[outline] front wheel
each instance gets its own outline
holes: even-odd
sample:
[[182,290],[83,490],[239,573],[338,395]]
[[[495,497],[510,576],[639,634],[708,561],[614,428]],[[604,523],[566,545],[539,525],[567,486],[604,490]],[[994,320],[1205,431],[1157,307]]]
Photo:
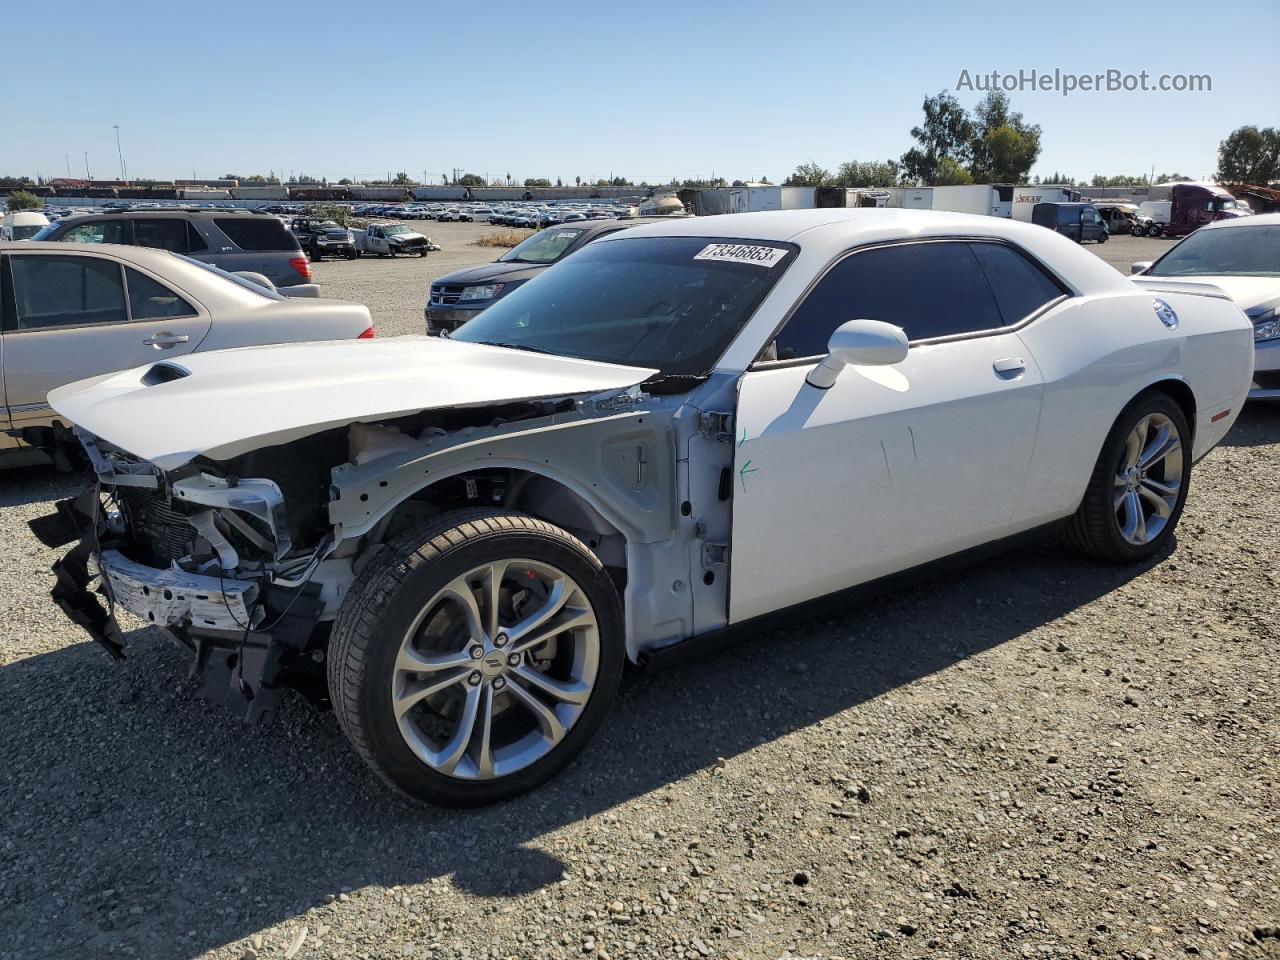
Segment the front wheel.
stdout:
[[1100,244],[1107,242],[1109,236],[1107,232],[1103,231],[1098,237],[1097,242]]
[[1084,498],[1068,525],[1068,537],[1079,550],[1096,558],[1117,563],[1141,562],[1161,552],[1171,539],[1185,503],[1191,474],[1191,432],[1181,407],[1165,393],[1151,390],[1132,401],[1113,425],[1097,461]]
[[416,800],[450,806],[475,806],[510,798],[535,788],[569,763],[598,728],[615,694],[625,657],[621,606],[613,583],[595,555],[568,532],[526,515],[474,511],[450,514],[391,543],[359,576],[341,607],[332,633],[328,661],[330,694],[339,723],[361,757],[389,784]]

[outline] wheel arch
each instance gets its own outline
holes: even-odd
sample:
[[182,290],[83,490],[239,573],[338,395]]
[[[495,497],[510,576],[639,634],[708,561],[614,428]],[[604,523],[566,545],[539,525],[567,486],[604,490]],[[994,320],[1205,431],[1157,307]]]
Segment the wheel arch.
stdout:
[[1189,447],[1194,445],[1196,426],[1197,400],[1194,391],[1184,380],[1171,377],[1155,381],[1139,392],[1128,402],[1131,403],[1144,393],[1153,392],[1162,392],[1169,396],[1181,409],[1186,419],[1191,434]]

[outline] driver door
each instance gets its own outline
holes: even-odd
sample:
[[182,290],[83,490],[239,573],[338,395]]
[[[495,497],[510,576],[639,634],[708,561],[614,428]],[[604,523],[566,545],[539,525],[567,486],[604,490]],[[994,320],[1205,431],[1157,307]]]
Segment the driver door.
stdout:
[[[934,241],[873,248],[847,256],[828,272],[789,319],[775,342],[778,359],[758,363],[739,380],[730,567],[730,622],[738,622],[925,563],[1010,534],[1034,448],[1043,390],[1042,375],[1013,325],[1063,297],[1061,288],[1013,247],[976,241]],[[882,320],[903,327],[912,343],[906,360],[893,366],[846,366],[832,387],[822,390],[805,382],[836,326],[855,317]]]

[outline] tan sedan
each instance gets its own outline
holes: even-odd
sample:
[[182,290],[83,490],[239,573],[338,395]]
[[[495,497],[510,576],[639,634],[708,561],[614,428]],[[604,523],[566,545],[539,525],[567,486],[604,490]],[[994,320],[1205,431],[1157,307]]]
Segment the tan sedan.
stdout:
[[0,242],[0,317],[0,364],[3,368],[4,393],[0,421],[0,467],[44,461],[44,455],[21,440],[22,429],[49,425],[56,419],[45,398],[50,390],[71,382],[193,352],[272,343],[371,337],[374,329],[367,306],[335,300],[282,296],[265,278],[249,279],[167,251],[133,246],[70,243]]

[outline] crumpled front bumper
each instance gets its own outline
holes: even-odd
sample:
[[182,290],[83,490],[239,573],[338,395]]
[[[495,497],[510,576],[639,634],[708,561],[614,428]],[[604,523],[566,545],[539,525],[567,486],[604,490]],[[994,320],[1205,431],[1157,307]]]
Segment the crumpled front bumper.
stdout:
[[57,581],[50,594],[56,605],[116,659],[123,659],[124,638],[114,614],[117,606],[156,626],[242,632],[249,629],[259,587],[255,582],[200,575],[174,568],[161,569],[134,562],[118,550],[101,545],[108,528],[101,514],[99,487],[95,486],[80,495],[58,503],[55,514],[31,521],[29,525],[39,540],[50,548],[80,541],[52,567]]

